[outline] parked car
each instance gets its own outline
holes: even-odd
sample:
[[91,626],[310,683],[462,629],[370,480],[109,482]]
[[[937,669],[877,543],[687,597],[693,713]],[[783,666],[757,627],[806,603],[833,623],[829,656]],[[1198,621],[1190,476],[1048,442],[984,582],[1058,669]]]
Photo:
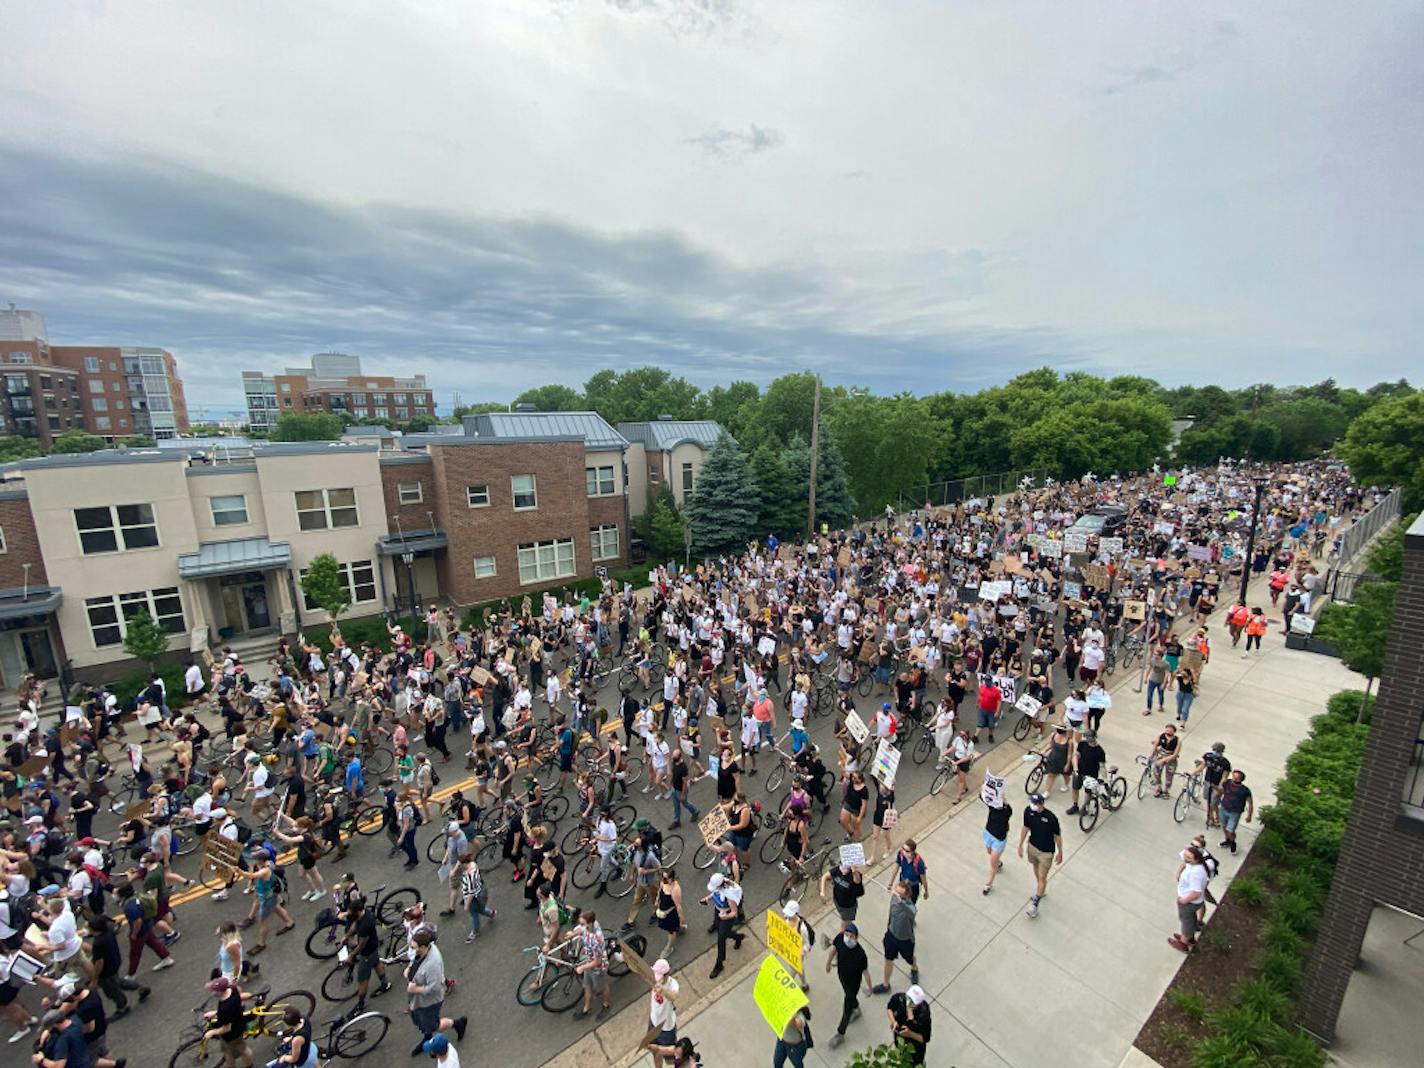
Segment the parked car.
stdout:
[[1121,506],[1111,505],[1100,505],[1078,518],[1073,529],[1101,536],[1112,536],[1126,524],[1127,510]]

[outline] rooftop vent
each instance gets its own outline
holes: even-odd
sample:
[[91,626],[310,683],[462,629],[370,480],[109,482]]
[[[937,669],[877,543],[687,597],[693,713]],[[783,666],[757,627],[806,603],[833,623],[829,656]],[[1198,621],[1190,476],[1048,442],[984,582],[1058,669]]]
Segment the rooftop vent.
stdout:
[[515,405],[513,410],[521,412],[534,412],[538,410],[536,404],[528,402],[524,402]]
[[669,414],[662,414],[657,417],[659,421],[673,421],[673,416]]

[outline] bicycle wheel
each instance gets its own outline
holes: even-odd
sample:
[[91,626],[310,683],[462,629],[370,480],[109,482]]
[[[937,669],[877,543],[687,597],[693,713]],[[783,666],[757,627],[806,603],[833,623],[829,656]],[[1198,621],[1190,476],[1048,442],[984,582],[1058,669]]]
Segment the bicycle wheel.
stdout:
[[916,739],[911,753],[914,763],[918,765],[923,764],[929,757],[934,749],[934,743],[932,737],[927,733],[922,732]]
[[611,818],[621,833],[627,830],[637,818],[636,809],[630,804],[624,803],[612,807]]
[[340,950],[342,927],[334,921],[320,925],[310,932],[306,940],[305,949],[308,956],[314,959],[323,961],[334,959]]
[[1032,718],[1026,714],[1020,716],[1013,729],[1013,738],[1017,741],[1022,742],[1028,735],[1032,726]]
[[548,799],[543,806],[543,818],[547,823],[555,824],[567,816],[570,805],[569,800],[561,794]]
[[1027,774],[1025,782],[1025,787],[1026,793],[1031,794],[1038,792],[1044,778],[1044,771],[1043,762],[1041,761]]
[[428,860],[437,865],[442,863],[445,856],[447,837],[442,829],[434,835],[428,844],[425,852]]
[[804,895],[807,882],[806,878],[794,871],[786,879],[779,893],[778,900],[782,905],[793,899],[799,902]]
[[227,885],[228,877],[226,868],[216,868],[205,859],[199,859],[198,878],[200,885],[209,890],[219,890]]
[[570,828],[565,834],[560,844],[561,851],[566,856],[576,856],[583,845],[587,845],[587,840],[591,833],[590,829],[580,822]]
[[609,976],[617,978],[630,973],[631,969],[621,951],[622,947],[629,949],[646,960],[647,952],[647,940],[640,934],[635,933],[619,939],[619,949],[610,957]]
[[571,970],[562,971],[555,980],[544,987],[541,999],[541,1005],[546,1011],[557,1014],[568,1011],[581,1001],[583,993],[580,977]]
[[516,1001],[527,1008],[540,1004],[543,994],[547,977],[545,973],[553,970],[536,964],[523,975],[516,986]]
[[490,839],[481,846],[476,854],[476,860],[481,872],[492,872],[500,868],[505,860],[501,841],[494,839]]
[[541,758],[540,762],[534,772],[534,776],[546,792],[552,789],[558,781],[559,771],[557,759],[552,756],[548,758]]
[[201,1034],[181,1045],[176,1050],[169,1062],[169,1068],[202,1068],[221,1061],[221,1057],[216,1046],[210,1053],[207,1041]]
[[951,772],[948,767],[944,766],[938,768],[930,786],[930,794],[936,796],[941,793],[950,778]]
[[377,919],[381,923],[390,927],[401,923],[405,910],[423,900],[420,891],[411,887],[401,887],[382,897],[377,908]]
[[600,865],[598,857],[591,853],[585,853],[574,866],[571,875],[571,881],[574,887],[581,890],[588,890],[595,886],[598,881]]
[[1099,802],[1095,793],[1087,793],[1084,798],[1079,811],[1078,820],[1080,828],[1084,833],[1090,832],[1096,823],[1099,813]]
[[662,865],[669,868],[674,867],[682,857],[685,848],[683,838],[678,833],[672,833],[664,836],[662,850]]
[[856,685],[856,691],[862,698],[868,698],[874,686],[874,678],[872,672],[866,671],[860,678]]
[[786,772],[785,763],[778,763],[777,766],[770,770],[765,780],[764,786],[767,793],[773,793],[780,788],[785,779]]
[[368,803],[362,803],[349,819],[356,834],[368,837],[375,835],[381,831],[383,823],[383,815],[381,807]]
[[186,856],[194,852],[200,844],[201,839],[190,825],[181,829],[181,833],[174,832],[172,852],[176,856]]
[[1113,778],[1109,786],[1105,801],[1105,805],[1110,811],[1118,809],[1125,801],[1128,789],[1126,779],[1120,775]]
[[704,842],[699,844],[693,855],[693,863],[695,868],[699,870],[705,870],[711,867],[716,861],[719,853]]
[[345,964],[339,963],[328,972],[321,985],[321,993],[326,1000],[339,1003],[349,1000],[357,995],[358,984],[355,975],[355,961]]
[[347,1059],[357,1059],[370,1052],[382,1042],[390,1025],[390,1018],[376,1011],[367,1011],[349,1020],[338,1028],[332,1038],[327,1056]]
[[644,771],[644,761],[642,757],[633,755],[627,756],[627,768],[626,777],[622,780],[625,784],[630,785],[635,784],[641,777]]
[[1114,674],[1116,667],[1116,655],[1114,651],[1110,649],[1105,653],[1103,668],[1104,676],[1109,678]]
[[1174,820],[1178,823],[1184,822],[1192,806],[1192,800],[1189,786],[1184,786],[1179,792],[1173,808]]
[[381,748],[377,748],[367,755],[363,762],[364,770],[377,779],[386,774],[392,767],[394,760],[392,751]]
[[1144,800],[1149,791],[1151,783],[1151,769],[1149,765],[1144,768],[1136,790],[1137,800]]
[[608,881],[608,895],[616,899],[621,899],[631,894],[635,883],[636,873],[631,860],[625,860],[615,864]]
[[305,990],[292,990],[276,996],[269,996],[264,1002],[266,1009],[277,1014],[273,1019],[277,1019],[286,1008],[293,1007],[299,1011],[303,1017],[310,1018],[315,1009],[317,1003],[315,995]]
[[781,857],[784,847],[784,840],[782,835],[778,833],[772,833],[765,836],[759,851],[759,855],[762,863],[769,866],[773,864]]

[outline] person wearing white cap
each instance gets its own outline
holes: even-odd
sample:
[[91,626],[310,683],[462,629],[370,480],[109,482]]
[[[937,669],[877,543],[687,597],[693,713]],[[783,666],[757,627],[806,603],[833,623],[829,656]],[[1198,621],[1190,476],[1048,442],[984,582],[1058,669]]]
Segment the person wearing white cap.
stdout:
[[655,1068],[662,1068],[664,1061],[660,1048],[675,1047],[678,1041],[676,1030],[677,1025],[676,998],[679,993],[679,984],[670,974],[670,964],[666,959],[660,958],[653,963],[649,1008],[649,1033],[656,1033],[649,1046]]
[[924,1065],[926,1049],[931,1037],[931,1011],[925,991],[917,984],[911,986],[905,993],[892,995],[887,1004],[887,1014],[894,1042],[898,1045],[902,1043],[911,1050],[911,1064]]
[[734,930],[742,894],[742,888],[719,872],[712,875],[708,883],[708,896],[702,900],[713,907],[716,920],[717,946],[717,956],[709,978],[715,979],[722,973],[725,961],[726,943],[729,938],[733,940],[736,948],[740,949],[744,936]]
[[816,935],[813,927],[800,913],[799,901],[792,899],[782,905],[782,915],[796,930],[800,937],[801,947],[800,959],[790,962],[796,965],[802,991],[809,991],[809,983],[806,977],[806,970],[804,960],[807,949],[815,945]]
[[457,902],[462,901],[460,879],[454,876],[460,870],[461,858],[469,849],[469,841],[458,821],[452,819],[445,827],[445,848],[442,863],[438,872],[440,880],[449,884],[449,900],[446,907],[439,912],[441,916],[453,915],[457,907]]

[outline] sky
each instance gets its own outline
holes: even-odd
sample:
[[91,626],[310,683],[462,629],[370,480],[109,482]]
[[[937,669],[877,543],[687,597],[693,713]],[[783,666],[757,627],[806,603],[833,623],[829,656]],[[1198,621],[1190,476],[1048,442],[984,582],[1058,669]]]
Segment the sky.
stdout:
[[890,392],[974,391],[1035,367],[1149,375],[1169,384],[1338,381],[1356,386],[1420,373],[1424,232],[1418,176],[1424,169],[1424,5],[1389,0],[1238,3],[767,0],[324,0],[133,4],[59,1],[7,5],[0,102],[0,298],[42,312],[53,344],[163,345],[177,355],[191,405],[239,408],[241,369],[277,370],[325,349],[360,354],[368,371],[428,375],[439,402],[501,400],[546,381],[578,386],[601,367],[663,366],[703,386],[814,369],[831,382]]

